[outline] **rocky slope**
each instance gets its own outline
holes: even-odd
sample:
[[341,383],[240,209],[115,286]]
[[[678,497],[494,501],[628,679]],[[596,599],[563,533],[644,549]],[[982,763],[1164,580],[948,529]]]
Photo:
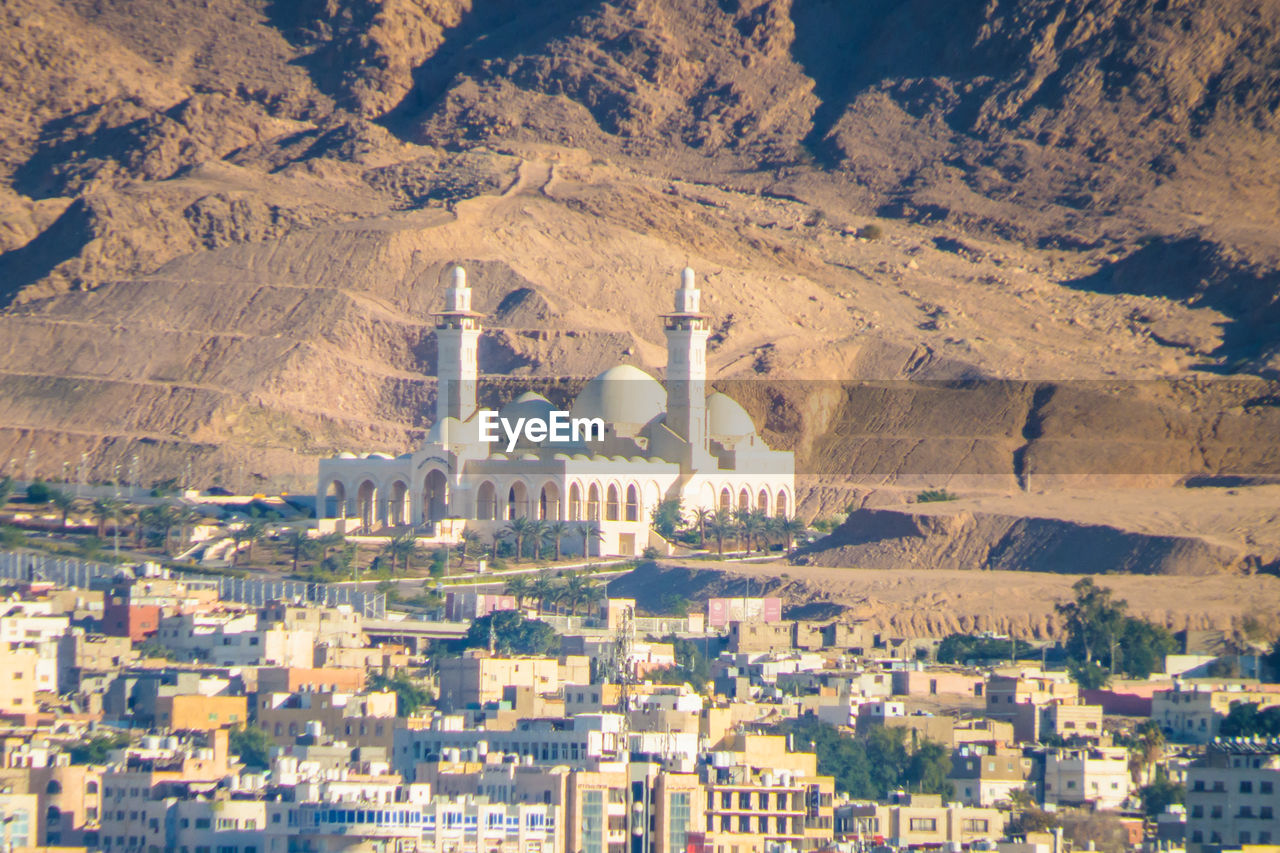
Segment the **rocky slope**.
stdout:
[[[919,482],[1027,489],[1074,457],[1090,475],[1113,470],[1107,452],[1141,460],[1132,476],[1167,484],[1189,475],[1273,475],[1274,393],[1203,382],[1198,392],[1147,384],[1140,417],[1103,407],[1124,440],[1101,452],[1065,403],[1073,392],[1019,385],[1000,406],[977,397],[943,417],[915,390],[882,398],[787,388],[786,379],[1155,379],[1239,372],[1272,378],[1277,370],[1280,171],[1276,137],[1280,8],[1269,2],[980,2],[866,2],[853,11],[829,0],[629,0],[532,6],[507,0],[353,0],[349,2],[12,0],[0,15],[0,365],[0,459],[26,460],[27,473],[58,475],[85,454],[91,476],[104,477],[136,453],[146,480],[192,473],[234,485],[305,485],[317,455],[350,448],[402,451],[421,435],[433,388],[429,319],[446,265],[466,262],[490,318],[481,361],[491,375],[586,376],[618,360],[661,367],[660,311],[678,268],[690,262],[701,272],[718,325],[711,365],[717,377],[784,381],[782,392],[743,392],[771,439],[800,449],[808,470],[836,483],[812,490],[815,510],[859,497],[859,489]],[[848,434],[849,423],[878,424],[876,440]],[[855,236],[874,223],[881,239]]]

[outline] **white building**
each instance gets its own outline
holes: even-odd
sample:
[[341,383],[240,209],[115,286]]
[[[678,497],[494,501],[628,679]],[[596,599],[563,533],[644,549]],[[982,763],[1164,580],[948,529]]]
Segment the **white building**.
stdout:
[[1218,846],[1271,845],[1280,842],[1280,740],[1242,739],[1216,742],[1209,745],[1204,756],[1188,769],[1186,782],[1187,840],[1197,849],[1201,844]]
[[180,614],[161,619],[156,639],[167,648],[191,653],[210,663],[229,666],[269,665],[308,668],[314,665],[315,634],[308,630],[287,628],[280,624],[261,624],[257,612],[216,614]]
[[1068,805],[1092,804],[1098,809],[1119,809],[1130,793],[1131,776],[1129,772],[1127,751],[1123,748],[1098,747],[1083,749],[1049,749],[1045,756],[1043,798],[1045,804]]
[[[686,509],[753,509],[784,517],[794,510],[794,456],[765,446],[747,412],[727,395],[706,392],[706,345],[710,332],[709,317],[702,313],[692,270],[684,269],[673,312],[663,316],[668,354],[666,385],[629,364],[612,367],[588,382],[571,406],[568,418],[602,424],[603,435],[580,433],[564,442],[531,441],[526,432],[509,450],[505,436],[498,444],[482,441],[482,416],[475,405],[481,315],[471,310],[471,291],[458,267],[443,310],[437,314],[438,384],[435,421],[422,448],[398,457],[375,453],[360,457],[347,453],[320,462],[316,502],[320,529],[362,534],[414,529],[444,541],[456,540],[466,528],[488,537],[517,517],[569,522],[594,521],[601,526],[601,539],[584,543],[592,553],[638,555],[646,546],[667,547],[649,528],[650,510],[664,499],[681,498]],[[498,412],[511,425],[520,417],[550,422],[555,406],[539,394],[528,392]],[[584,537],[571,535],[562,543],[565,553],[582,553]]]

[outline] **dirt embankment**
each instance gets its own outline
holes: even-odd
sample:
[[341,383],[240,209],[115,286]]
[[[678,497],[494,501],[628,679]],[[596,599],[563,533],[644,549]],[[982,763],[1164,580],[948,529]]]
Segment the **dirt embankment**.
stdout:
[[[682,564],[669,560],[659,565],[646,565],[609,583],[611,595],[636,597],[642,607],[660,608],[668,595],[680,595],[698,603],[715,596],[779,595],[789,615],[799,618],[834,618],[867,620],[878,629],[905,636],[940,637],[955,632],[995,631],[1026,639],[1056,639],[1062,630],[1053,606],[1072,597],[1071,586],[1081,575],[1018,572],[897,569],[847,569],[767,563]],[[1094,579],[1127,602],[1130,613],[1176,630],[1197,629],[1237,632],[1247,617],[1270,625],[1280,607],[1280,578],[1268,576],[1164,577],[1155,585],[1147,577],[1118,575]]]
[[799,559],[815,565],[838,567],[1040,571],[1073,574],[1222,575],[1280,572],[1280,485],[1229,488],[1122,489],[1001,496],[856,510],[836,531],[802,549]]

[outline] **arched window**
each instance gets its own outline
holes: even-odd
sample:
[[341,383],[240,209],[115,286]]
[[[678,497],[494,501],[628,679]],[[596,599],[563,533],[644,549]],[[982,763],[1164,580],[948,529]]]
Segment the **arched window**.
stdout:
[[347,514],[347,505],[346,490],[344,484],[336,480],[330,483],[326,491],[325,505],[323,509],[327,518],[345,518]]
[[579,485],[575,483],[570,486],[569,501],[569,519],[573,521],[582,521],[581,493]]
[[86,788],[86,794],[97,794],[99,789],[98,783],[92,780],[87,783]]
[[742,488],[739,494],[738,501],[738,510],[743,511],[750,511],[750,496],[746,488]]
[[587,510],[587,520],[600,521],[600,495],[598,485],[593,483],[589,487],[588,491]]
[[448,496],[446,475],[440,469],[433,469],[427,475],[424,481],[422,503],[423,520],[427,523],[433,523],[446,517]]
[[543,520],[561,520],[560,493],[558,485],[552,482],[547,482],[540,491],[538,517]]
[[787,495],[785,490],[779,490],[776,497],[775,512],[778,517],[787,517]]
[[378,490],[375,484],[370,480],[366,480],[361,483],[357,494],[358,514],[361,524],[362,530],[366,532],[374,529],[377,512],[377,506]]
[[523,482],[517,481],[510,488],[508,494],[507,519],[511,519],[528,517],[529,512],[528,491]]
[[731,500],[732,500],[730,491],[726,488],[722,488],[720,495],[720,505],[719,509],[727,513],[732,510]]
[[625,512],[625,520],[630,522],[639,521],[639,504],[638,493],[636,485],[632,484],[627,486]]
[[46,793],[51,795],[62,794],[62,787],[59,781],[55,779],[51,779],[47,784],[46,789]]
[[408,510],[409,505],[408,496],[409,488],[403,481],[397,480],[392,484],[388,522],[390,526],[399,526],[409,523]]
[[477,494],[476,518],[482,520],[496,520],[498,510],[496,489],[492,481],[485,481],[480,485]]
[[51,805],[47,808],[46,815],[46,823],[49,828],[53,828],[55,825],[60,823],[61,817],[61,811],[56,805]]
[[768,513],[768,508],[769,498],[767,490],[762,488],[758,493],[756,509],[761,513],[766,514]]
[[615,521],[619,520],[619,494],[616,486],[611,484],[608,488],[607,493],[606,500],[605,519],[609,521]]

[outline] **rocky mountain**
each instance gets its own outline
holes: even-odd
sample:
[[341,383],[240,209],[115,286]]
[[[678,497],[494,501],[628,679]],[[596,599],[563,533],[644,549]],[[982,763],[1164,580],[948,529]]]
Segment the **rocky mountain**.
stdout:
[[[1057,438],[1086,446],[1068,406],[1039,407],[1063,380],[1143,381],[1144,421],[1158,430],[1154,480],[1280,474],[1270,449],[1280,357],[1280,6],[1269,0],[956,0],[628,0],[532,4],[503,0],[10,0],[0,13],[0,460],[52,477],[85,459],[91,477],[104,477],[135,454],[147,481],[192,474],[230,484],[305,487],[317,456],[345,449],[401,451],[422,435],[433,390],[430,318],[447,265],[465,262],[489,318],[481,365],[491,375],[585,377],[618,360],[661,368],[660,312],[681,266],[698,268],[718,324],[711,366],[719,380],[768,379],[749,405],[775,441],[811,451],[807,470],[842,482],[810,493],[815,508],[848,500],[849,484],[894,485],[907,473],[942,486],[975,467],[953,447],[924,461],[846,438],[831,412],[860,410],[787,385],[790,380],[1031,380],[996,417],[978,405],[949,420],[954,436],[985,435],[997,488],[1028,488],[1027,474]],[[898,441],[937,429],[936,412],[923,405],[890,408]],[[1085,473],[1108,473],[1105,453],[1093,455]],[[1221,375],[1260,381],[1243,393]]]

